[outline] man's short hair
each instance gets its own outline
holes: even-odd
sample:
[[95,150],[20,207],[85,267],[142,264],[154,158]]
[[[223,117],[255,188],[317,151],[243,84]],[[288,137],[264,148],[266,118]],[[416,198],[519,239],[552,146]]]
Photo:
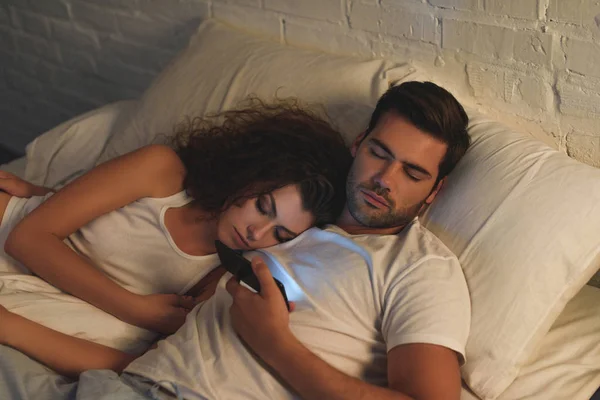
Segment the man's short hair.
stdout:
[[390,88],[378,101],[369,123],[367,131],[367,135],[373,130],[383,115],[390,112],[406,119],[420,130],[433,136],[447,145],[447,151],[439,166],[437,182],[448,175],[465,153],[470,144],[470,138],[467,132],[468,117],[463,107],[452,94],[445,89],[431,82],[423,82],[411,81]]

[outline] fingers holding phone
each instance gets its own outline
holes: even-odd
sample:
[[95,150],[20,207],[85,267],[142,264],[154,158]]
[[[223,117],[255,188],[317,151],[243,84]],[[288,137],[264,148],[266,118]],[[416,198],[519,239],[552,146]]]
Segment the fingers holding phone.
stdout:
[[[259,257],[254,257],[252,264],[252,268],[261,286],[261,290],[258,294],[252,292],[241,285],[234,275],[227,283],[226,288],[233,298],[233,302],[230,308],[230,315],[232,326],[241,339],[262,358],[266,359],[277,343],[283,343],[294,339],[289,326],[289,312],[281,298],[281,293],[267,266]],[[294,309],[292,303],[289,309]]]
[[[255,273],[253,264],[237,252],[228,247],[218,240],[215,243],[216,249],[224,268],[228,271],[244,286],[255,293],[262,293],[262,286],[266,281],[261,282]],[[289,303],[284,285],[272,276],[266,265],[259,257],[255,257],[257,263],[262,264],[268,274],[269,278],[268,286],[274,285],[278,290],[280,298],[283,297],[287,310],[292,311]]]

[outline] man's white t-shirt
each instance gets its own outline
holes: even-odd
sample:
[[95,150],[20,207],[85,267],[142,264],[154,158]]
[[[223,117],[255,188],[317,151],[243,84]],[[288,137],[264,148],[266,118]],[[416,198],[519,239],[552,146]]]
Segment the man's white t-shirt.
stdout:
[[[440,345],[454,350],[462,361],[470,324],[470,301],[465,279],[457,259],[439,240],[415,219],[399,235],[350,235],[333,225],[324,230],[310,229],[291,242],[246,255],[250,258],[257,253],[263,257],[274,276],[284,284],[289,300],[296,302],[296,310],[290,314],[290,327],[295,336],[311,351],[342,372],[375,385],[387,386],[387,352],[399,345],[411,343],[426,343]],[[125,371],[156,381],[170,381],[176,383],[185,399],[294,399],[299,397],[244,345],[232,328],[229,311],[232,301],[224,286],[231,275],[226,274],[221,280],[214,296],[196,308],[190,313],[184,326],[175,334],[160,343],[158,347],[132,363]]]

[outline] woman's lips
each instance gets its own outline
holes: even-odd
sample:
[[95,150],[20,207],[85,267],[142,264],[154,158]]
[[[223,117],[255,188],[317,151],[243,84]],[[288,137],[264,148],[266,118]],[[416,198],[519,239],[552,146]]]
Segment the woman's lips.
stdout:
[[242,236],[240,232],[234,227],[234,230],[237,236],[238,241],[241,246],[239,247],[243,248],[250,249],[250,246],[246,239]]

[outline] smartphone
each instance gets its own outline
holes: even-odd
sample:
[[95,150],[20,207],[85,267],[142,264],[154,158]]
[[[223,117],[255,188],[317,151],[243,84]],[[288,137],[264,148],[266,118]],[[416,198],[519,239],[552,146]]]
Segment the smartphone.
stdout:
[[[221,241],[217,240],[215,242],[217,253],[224,268],[234,276],[247,287],[256,292],[260,292],[260,284],[251,267],[251,262],[244,257],[239,253],[225,245]],[[280,281],[275,278],[273,278],[281,293],[285,302],[288,312],[290,309],[289,303],[284,285]]]

